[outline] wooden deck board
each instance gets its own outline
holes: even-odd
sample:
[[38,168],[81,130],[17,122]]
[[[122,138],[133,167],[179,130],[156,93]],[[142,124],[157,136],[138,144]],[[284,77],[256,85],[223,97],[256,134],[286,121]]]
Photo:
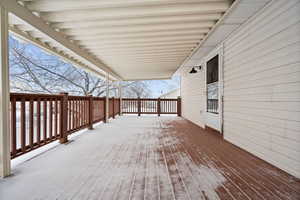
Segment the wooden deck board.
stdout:
[[212,131],[205,130],[181,118],[175,117],[146,117],[124,116],[116,119],[107,124],[101,124],[92,131],[87,131],[67,145],[60,145],[16,167],[13,171],[14,175],[0,181],[0,200],[12,199],[16,200],[37,199],[131,199],[182,199],[186,200],[203,199],[268,199],[273,200],[300,199],[300,180],[295,178],[237,147],[225,141],[218,135]]

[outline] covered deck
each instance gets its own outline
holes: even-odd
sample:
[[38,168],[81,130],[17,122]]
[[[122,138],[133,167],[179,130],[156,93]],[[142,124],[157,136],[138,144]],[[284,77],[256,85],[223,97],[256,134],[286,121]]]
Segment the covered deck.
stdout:
[[0,180],[0,199],[23,199],[112,199],[244,199],[300,199],[300,182],[295,178],[222,139],[222,137],[212,131],[203,129],[182,118],[173,116],[120,116],[108,123],[96,125],[94,130],[84,131],[81,135],[64,145],[59,145],[42,154],[19,165],[13,169],[10,177]]

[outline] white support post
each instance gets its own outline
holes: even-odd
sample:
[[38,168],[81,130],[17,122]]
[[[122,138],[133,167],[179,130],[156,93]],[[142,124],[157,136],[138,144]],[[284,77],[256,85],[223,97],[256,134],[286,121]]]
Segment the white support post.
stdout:
[[9,76],[8,53],[8,14],[5,8],[0,5],[0,23],[1,21],[0,30],[0,39],[1,37],[0,44],[1,44],[0,51],[0,63],[1,67],[0,74],[0,97],[1,95],[0,104],[0,177],[2,178],[10,175],[11,171],[10,160],[10,139],[9,116],[10,97],[9,99],[10,94],[9,85]]
[[118,84],[119,88],[118,88],[120,103],[120,115],[122,115],[122,88],[121,81],[119,81],[119,86]]
[[106,116],[105,114],[106,119],[106,123],[108,123],[109,119],[109,74],[107,71],[106,76],[106,105],[105,103],[106,107]]

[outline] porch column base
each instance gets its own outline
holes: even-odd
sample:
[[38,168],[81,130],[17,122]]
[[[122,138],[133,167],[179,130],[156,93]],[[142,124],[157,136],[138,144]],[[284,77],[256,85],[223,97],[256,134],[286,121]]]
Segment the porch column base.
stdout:
[[62,138],[60,138],[59,141],[60,144],[64,144],[68,142],[68,138],[66,137]]

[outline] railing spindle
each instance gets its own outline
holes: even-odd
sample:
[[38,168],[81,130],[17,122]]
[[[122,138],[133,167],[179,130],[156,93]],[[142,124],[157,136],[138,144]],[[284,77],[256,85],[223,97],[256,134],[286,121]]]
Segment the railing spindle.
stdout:
[[12,156],[15,156],[16,154],[16,144],[17,146],[16,139],[16,124],[17,126],[16,117],[16,99],[14,98],[12,98],[11,103],[11,140]]
[[21,144],[21,149],[23,153],[26,151],[26,113],[25,102],[25,98],[22,98],[21,103],[21,117],[20,121],[21,120],[20,133],[21,135],[20,134]]
[[50,100],[49,103],[49,137],[51,141],[53,138],[52,139],[53,135],[53,110],[52,110],[53,108],[52,103],[53,105],[52,100]]
[[38,98],[37,103],[37,144],[40,145],[41,137],[41,100],[42,99]]
[[55,109],[54,113],[55,111],[54,120],[54,129],[55,127],[54,134],[56,139],[58,135],[58,103],[56,98],[55,100]]
[[30,99],[29,110],[29,144],[32,149],[33,147],[33,143],[34,143],[33,139],[34,135],[34,126],[33,122],[34,118],[34,106],[33,108],[34,103],[32,99]]
[[47,99],[44,99],[43,106],[43,137],[44,135],[43,142],[46,143],[47,141]]

